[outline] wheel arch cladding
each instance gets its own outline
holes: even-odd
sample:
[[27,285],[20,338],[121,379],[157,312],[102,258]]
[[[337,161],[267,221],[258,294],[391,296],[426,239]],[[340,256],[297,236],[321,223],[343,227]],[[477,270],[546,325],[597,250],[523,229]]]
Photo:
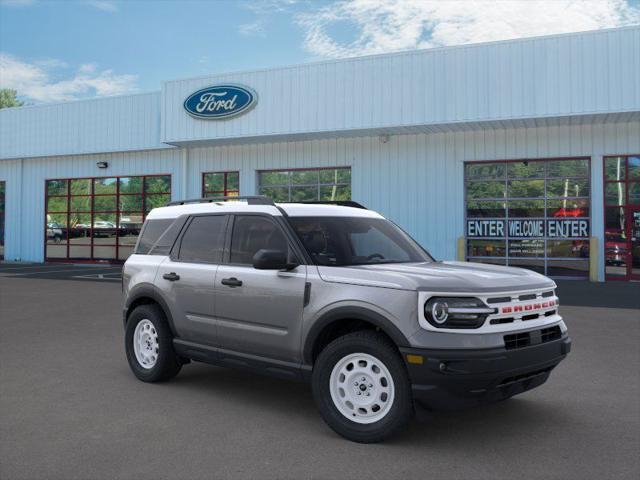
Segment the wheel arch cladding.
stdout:
[[341,334],[348,333],[352,331],[369,329],[378,330],[385,334],[397,347],[408,347],[409,343],[406,337],[392,321],[377,312],[361,307],[351,306],[347,307],[340,307],[324,314],[313,324],[304,342],[303,351],[303,359],[306,364],[313,364],[322,347],[327,344]]
[[125,326],[132,311],[137,307],[141,305],[147,305],[151,304],[156,305],[162,310],[169,325],[171,332],[174,337],[177,336],[171,312],[166,302],[153,286],[149,285],[139,285],[130,292],[125,307],[123,322]]

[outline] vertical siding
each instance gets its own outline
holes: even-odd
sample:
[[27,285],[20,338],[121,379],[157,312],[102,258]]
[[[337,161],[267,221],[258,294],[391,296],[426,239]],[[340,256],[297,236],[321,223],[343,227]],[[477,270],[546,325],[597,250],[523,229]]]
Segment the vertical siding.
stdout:
[[22,161],[17,160],[13,161],[0,161],[0,181],[6,182],[5,199],[5,243],[4,256],[6,260],[13,260],[21,258],[20,251],[20,247],[22,235],[21,228],[21,209]]
[[[6,232],[7,232],[6,259],[11,260],[17,259],[39,262],[43,261],[45,185],[46,179],[88,177],[103,177],[127,175],[159,174],[164,173],[172,175],[172,194],[174,198],[181,198],[186,195],[181,188],[181,178],[180,151],[176,149],[164,150],[65,157],[57,157],[26,159],[22,161],[22,173],[20,173],[20,161],[0,161],[0,178],[7,181],[6,203],[7,207]],[[98,169],[95,163],[99,161],[105,161],[109,163],[108,169]]]
[[[402,53],[342,60],[283,68],[209,76],[165,82],[162,92],[162,141],[174,143],[201,140],[387,128],[403,126],[427,125],[565,116],[640,110],[640,27],[617,29]],[[258,92],[259,102],[250,113],[224,121],[207,121],[190,117],[182,107],[183,100],[200,87],[223,82],[233,82],[249,85]]]
[[602,156],[611,154],[640,153],[640,122],[629,123],[491,130],[392,136],[387,144],[381,143],[378,137],[371,137],[233,146],[195,148],[189,149],[189,195],[200,195],[201,173],[205,171],[239,170],[241,174],[241,194],[256,194],[256,170],[269,169],[338,166],[351,166],[353,198],[393,219],[414,236],[439,258],[454,259],[456,252],[456,239],[464,234],[463,166],[465,161],[578,156],[591,156],[592,182],[592,235],[603,237]]
[[[44,181],[50,178],[165,173],[172,174],[173,199],[201,196],[201,172],[239,170],[241,194],[256,194],[256,170],[342,166],[351,166],[353,198],[391,218],[408,231],[440,259],[454,259],[456,252],[456,239],[464,234],[463,167],[465,161],[576,156],[592,157],[592,234],[603,238],[602,156],[606,155],[640,153],[640,122],[623,123],[507,129],[499,129],[391,136],[388,143],[382,143],[378,137],[366,137],[191,148],[186,153],[181,149],[24,160],[22,194],[18,185],[20,174],[19,162],[0,162],[0,179],[7,179],[7,257],[33,261],[43,261]],[[100,170],[94,165],[98,161],[109,161],[109,170]],[[14,207],[21,201],[21,213]],[[187,178],[182,177],[185,161]],[[603,264],[599,276],[603,279]],[[182,190],[183,181],[188,191]]]
[[146,94],[88,100],[56,104],[7,109],[0,110],[0,158],[27,157],[68,154],[74,154],[166,148],[160,141],[160,92]]

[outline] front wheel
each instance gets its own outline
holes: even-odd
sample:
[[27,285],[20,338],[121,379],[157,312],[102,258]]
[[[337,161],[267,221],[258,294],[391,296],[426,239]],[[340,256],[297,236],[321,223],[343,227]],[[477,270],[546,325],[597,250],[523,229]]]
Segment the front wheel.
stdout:
[[332,429],[349,440],[364,443],[371,443],[384,440],[402,428],[413,416],[413,404],[410,384],[406,369],[396,348],[386,337],[378,333],[369,331],[359,331],[340,337],[327,346],[320,354],[314,366],[312,382],[314,397],[323,418]]
[[146,382],[155,382],[167,380],[174,377],[180,370],[182,365],[173,348],[173,337],[163,312],[157,305],[142,305],[135,308],[128,318],[125,334],[125,348],[127,359],[131,369],[137,378]]

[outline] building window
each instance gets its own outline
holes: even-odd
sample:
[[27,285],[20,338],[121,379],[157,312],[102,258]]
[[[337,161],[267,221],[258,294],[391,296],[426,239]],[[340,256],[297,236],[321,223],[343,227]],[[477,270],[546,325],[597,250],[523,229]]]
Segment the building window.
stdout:
[[0,181],[0,260],[4,260],[5,231],[5,194],[6,184],[4,181]]
[[167,175],[148,176],[60,179],[46,181],[46,215],[45,238],[46,244],[45,259],[50,260],[68,259],[104,261],[124,261],[132,253],[146,215],[153,208],[164,206],[171,198],[171,177]]
[[292,170],[271,170],[258,172],[259,194],[267,196],[278,202],[324,201],[351,200],[351,168],[344,168],[300,169]]
[[487,162],[473,162],[465,164],[466,252],[467,260],[528,268],[553,277],[565,277],[588,278],[589,269],[590,203],[590,160],[586,158]]
[[204,197],[239,196],[240,193],[239,182],[239,172],[235,171],[228,172],[209,172],[203,173],[202,193]]
[[605,272],[607,280],[640,280],[640,155],[604,157],[604,226]]

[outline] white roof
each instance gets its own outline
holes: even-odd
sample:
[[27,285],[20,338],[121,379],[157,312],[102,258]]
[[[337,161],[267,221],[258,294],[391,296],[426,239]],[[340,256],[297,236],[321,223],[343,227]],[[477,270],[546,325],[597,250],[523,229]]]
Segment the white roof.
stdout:
[[[281,216],[282,212],[275,206],[267,205],[250,205],[242,201],[233,202],[195,203],[163,207],[154,209],[146,217],[151,219],[168,218],[174,218],[186,214],[213,213],[266,213],[275,216]],[[369,210],[344,206],[317,204],[283,203],[276,205],[284,210],[289,216],[294,217],[307,216],[356,217],[383,218],[379,213]]]

